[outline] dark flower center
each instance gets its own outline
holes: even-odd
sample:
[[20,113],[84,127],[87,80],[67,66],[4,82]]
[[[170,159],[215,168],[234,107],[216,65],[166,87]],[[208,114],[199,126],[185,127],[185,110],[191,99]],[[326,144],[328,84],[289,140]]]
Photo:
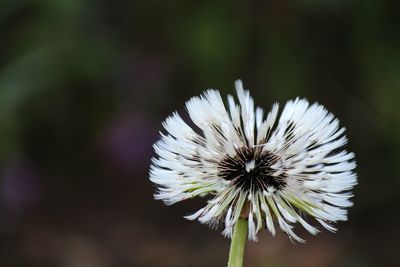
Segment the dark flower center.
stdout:
[[279,157],[269,152],[260,150],[262,148],[253,148],[243,147],[238,149],[237,149],[235,157],[227,156],[219,163],[219,176],[226,180],[233,181],[234,185],[243,189],[244,190],[254,189],[259,190],[278,190],[283,189],[286,185],[286,179],[287,175],[283,172],[277,172],[277,170],[271,167],[279,161]]

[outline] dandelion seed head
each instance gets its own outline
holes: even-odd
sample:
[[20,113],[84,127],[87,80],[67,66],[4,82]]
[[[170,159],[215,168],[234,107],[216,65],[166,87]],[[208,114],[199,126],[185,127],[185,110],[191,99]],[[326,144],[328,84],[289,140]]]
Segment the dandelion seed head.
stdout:
[[191,120],[200,131],[195,130],[175,112],[162,123],[166,133],[162,133],[160,139],[154,146],[155,153],[150,170],[150,180],[158,187],[154,198],[162,200],[168,205],[197,196],[209,196],[205,206],[193,214],[185,217],[190,220],[197,220],[214,228],[223,225],[223,235],[230,237],[236,221],[243,216],[247,218],[249,225],[249,238],[257,241],[257,233],[263,229],[267,229],[275,236],[277,226],[292,239],[301,242],[305,241],[294,232],[295,225],[300,225],[313,235],[320,231],[307,221],[312,220],[331,232],[337,231],[333,223],[347,220],[347,210],[351,205],[351,190],[357,183],[357,176],[354,172],[355,166],[354,153],[344,150],[347,139],[337,119],[322,106],[316,103],[310,104],[307,100],[298,98],[287,102],[279,115],[279,104],[274,104],[266,116],[263,109],[255,106],[249,91],[244,90],[242,81],[235,81],[238,102],[229,94],[226,105],[217,90],[208,90],[199,97],[194,97],[186,102],[187,111]]

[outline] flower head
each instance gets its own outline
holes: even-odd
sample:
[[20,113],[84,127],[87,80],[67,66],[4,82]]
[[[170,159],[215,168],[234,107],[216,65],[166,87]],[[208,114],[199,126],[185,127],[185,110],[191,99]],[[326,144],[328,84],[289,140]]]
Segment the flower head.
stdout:
[[275,104],[265,118],[263,109],[254,107],[254,102],[248,91],[244,90],[242,83],[239,79],[235,84],[239,104],[228,94],[228,111],[218,90],[209,90],[199,97],[192,97],[186,104],[187,111],[195,126],[190,126],[175,112],[162,123],[168,134],[161,134],[161,138],[154,146],[157,157],[153,157],[150,172],[150,179],[157,187],[156,199],[163,200],[167,205],[198,196],[211,196],[204,207],[186,218],[190,220],[196,220],[214,227],[224,224],[223,234],[231,237],[233,226],[240,217],[248,218],[249,229],[248,234],[250,239],[257,240],[257,233],[265,227],[275,236],[277,226],[292,239],[303,242],[292,230],[297,222],[311,233],[316,234],[319,230],[307,222],[305,218],[311,218],[330,231],[337,231],[331,223],[347,220],[347,208],[352,206],[350,190],[357,184],[357,176],[353,171],[355,167],[354,154],[343,149],[348,140],[344,134],[345,129],[339,127],[339,121],[322,106],[316,103],[310,105],[307,100],[298,98],[287,102],[278,117],[279,104]]

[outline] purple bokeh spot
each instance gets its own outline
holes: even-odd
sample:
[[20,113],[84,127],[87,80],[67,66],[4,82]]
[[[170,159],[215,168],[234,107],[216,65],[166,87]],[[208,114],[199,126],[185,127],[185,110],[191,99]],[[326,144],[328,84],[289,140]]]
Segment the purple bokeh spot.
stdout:
[[1,193],[5,208],[13,215],[21,215],[25,211],[35,206],[38,202],[42,193],[42,189],[39,172],[32,164],[24,161],[14,161],[5,167],[2,173],[1,182]]
[[133,170],[140,168],[149,164],[151,156],[153,152],[152,144],[154,143],[158,135],[158,131],[154,123],[145,116],[137,115],[132,116],[127,116],[115,119],[106,131],[105,136],[104,143],[106,155],[114,166],[128,170]]

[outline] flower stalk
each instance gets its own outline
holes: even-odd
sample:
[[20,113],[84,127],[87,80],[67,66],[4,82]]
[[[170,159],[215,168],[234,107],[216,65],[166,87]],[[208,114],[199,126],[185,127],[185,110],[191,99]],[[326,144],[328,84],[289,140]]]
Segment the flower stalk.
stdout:
[[247,240],[248,228],[248,223],[247,219],[241,218],[239,218],[234,227],[233,234],[231,241],[230,250],[229,254],[228,267],[242,267],[243,265],[243,260],[245,245]]

